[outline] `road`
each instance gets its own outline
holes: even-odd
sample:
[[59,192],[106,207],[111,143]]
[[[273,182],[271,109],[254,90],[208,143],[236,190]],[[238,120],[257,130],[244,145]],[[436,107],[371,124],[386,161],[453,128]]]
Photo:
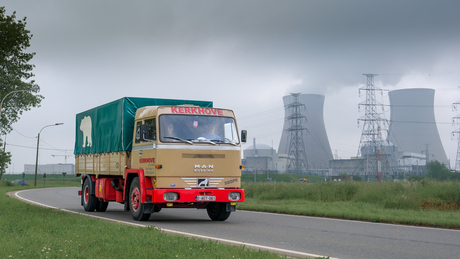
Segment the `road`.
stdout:
[[133,221],[129,212],[124,212],[122,204],[110,203],[106,212],[85,212],[80,204],[80,196],[76,195],[80,188],[74,187],[64,187],[60,188],[34,189],[17,192],[16,196],[23,199],[73,212],[141,225],[152,225],[170,232],[180,232],[192,235],[209,237],[230,243],[242,243],[259,248],[269,247],[279,252],[302,257],[310,255],[330,256],[332,258],[418,258],[460,258],[460,230],[452,230],[373,223],[343,220],[242,211],[233,212],[227,221],[221,222],[214,222],[209,219],[205,210],[187,209],[164,209],[160,212],[152,215],[149,221],[141,222]]

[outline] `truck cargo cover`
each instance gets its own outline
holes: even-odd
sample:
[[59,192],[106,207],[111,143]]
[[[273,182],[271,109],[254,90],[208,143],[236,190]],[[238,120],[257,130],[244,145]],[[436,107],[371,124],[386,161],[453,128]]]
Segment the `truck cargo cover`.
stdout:
[[88,154],[127,151],[131,150],[132,146],[135,113],[138,108],[146,106],[174,106],[188,104],[204,107],[213,107],[213,103],[209,101],[200,101],[184,100],[125,97],[114,101],[94,108],[80,113],[76,115],[76,137],[74,154]]

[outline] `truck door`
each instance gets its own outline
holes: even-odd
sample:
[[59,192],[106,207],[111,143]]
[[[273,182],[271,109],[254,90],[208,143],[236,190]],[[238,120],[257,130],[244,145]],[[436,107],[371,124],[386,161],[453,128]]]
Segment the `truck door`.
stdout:
[[[136,122],[135,131],[135,135],[132,152],[132,158],[133,156],[132,165],[133,169],[143,169],[146,176],[154,176],[155,172],[156,147],[157,133],[156,118],[152,118],[144,121],[140,121]],[[145,137],[145,141],[141,141],[140,134],[140,129],[141,125],[146,125],[148,129],[148,133]]]

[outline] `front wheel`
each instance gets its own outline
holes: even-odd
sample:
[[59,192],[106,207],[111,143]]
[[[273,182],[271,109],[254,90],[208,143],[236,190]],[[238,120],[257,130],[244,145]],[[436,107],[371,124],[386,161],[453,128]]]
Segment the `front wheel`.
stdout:
[[143,203],[141,203],[141,191],[140,187],[139,178],[137,177],[133,179],[133,180],[130,187],[129,204],[129,208],[131,212],[132,216],[133,219],[139,221],[145,221],[149,219],[151,214],[152,213],[144,213],[144,207],[145,207]]
[[97,203],[97,199],[95,196],[95,195],[90,194],[90,188],[91,180],[89,177],[85,179],[85,180],[82,187],[82,198],[84,210],[88,212],[92,212],[96,209]]
[[225,221],[230,216],[231,212],[227,212],[226,209],[226,203],[211,203],[206,207],[208,215],[212,221]]

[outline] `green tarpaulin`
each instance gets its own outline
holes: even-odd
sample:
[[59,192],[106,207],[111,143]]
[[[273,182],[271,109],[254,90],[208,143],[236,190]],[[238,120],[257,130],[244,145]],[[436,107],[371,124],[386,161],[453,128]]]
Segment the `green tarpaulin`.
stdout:
[[172,106],[188,104],[204,107],[213,107],[213,103],[209,101],[199,101],[185,100],[163,99],[125,97],[83,112],[76,115],[76,137],[74,154],[85,154],[127,151],[132,149],[132,143],[135,113],[138,108],[146,106]]

